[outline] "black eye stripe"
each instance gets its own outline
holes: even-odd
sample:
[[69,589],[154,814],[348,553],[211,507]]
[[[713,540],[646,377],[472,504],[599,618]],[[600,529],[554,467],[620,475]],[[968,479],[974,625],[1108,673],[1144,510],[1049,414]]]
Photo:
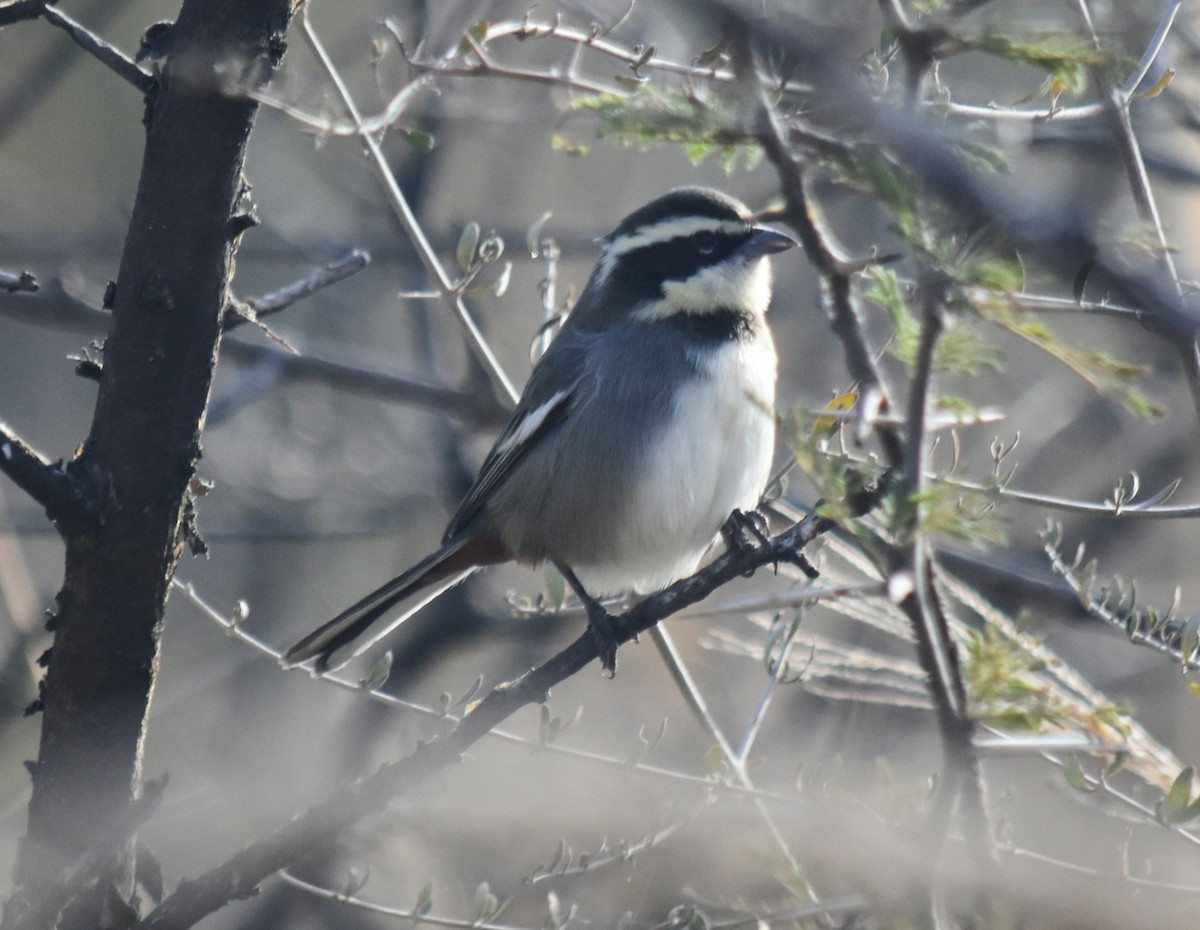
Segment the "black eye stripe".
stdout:
[[669,280],[684,280],[705,267],[717,264],[731,257],[744,242],[746,236],[723,231],[704,230],[688,236],[680,237],[645,248],[646,260],[657,265],[661,276]]
[[642,245],[618,256],[614,263],[610,283],[628,293],[630,300],[660,298],[664,293],[662,286],[665,282],[687,280],[708,267],[717,265],[733,256],[746,241],[751,232],[714,231],[705,229],[688,235]]

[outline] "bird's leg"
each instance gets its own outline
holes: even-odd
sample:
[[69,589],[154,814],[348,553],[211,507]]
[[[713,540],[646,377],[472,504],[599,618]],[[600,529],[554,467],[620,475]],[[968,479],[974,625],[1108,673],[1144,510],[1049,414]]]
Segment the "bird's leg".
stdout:
[[616,652],[619,645],[619,635],[628,633],[620,618],[611,614],[593,597],[589,594],[571,569],[560,561],[554,560],[555,566],[584,606],[588,619],[588,628],[597,643],[600,658],[604,672],[610,678],[615,676],[616,668]]

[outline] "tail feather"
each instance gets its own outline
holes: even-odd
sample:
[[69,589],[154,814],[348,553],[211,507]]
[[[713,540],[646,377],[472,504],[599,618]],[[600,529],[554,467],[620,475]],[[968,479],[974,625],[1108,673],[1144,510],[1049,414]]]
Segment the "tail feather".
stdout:
[[284,665],[289,667],[315,659],[314,670],[319,673],[328,670],[331,657],[338,650],[357,638],[386,614],[397,604],[424,588],[437,584],[437,588],[402,614],[353,655],[359,654],[447,589],[467,577],[488,560],[472,558],[472,538],[466,537],[446,544],[405,572],[389,581],[298,641],[285,652],[282,658]]

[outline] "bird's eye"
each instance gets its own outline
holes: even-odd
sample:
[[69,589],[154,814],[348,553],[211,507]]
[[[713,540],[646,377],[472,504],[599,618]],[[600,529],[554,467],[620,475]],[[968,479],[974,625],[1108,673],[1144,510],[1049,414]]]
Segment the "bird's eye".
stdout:
[[698,251],[704,254],[709,254],[715,249],[717,242],[716,234],[710,231],[701,231],[695,235],[695,241]]

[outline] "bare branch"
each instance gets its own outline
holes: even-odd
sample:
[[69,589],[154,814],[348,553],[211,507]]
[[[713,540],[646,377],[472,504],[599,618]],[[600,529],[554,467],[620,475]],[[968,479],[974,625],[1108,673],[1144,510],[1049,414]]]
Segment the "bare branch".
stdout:
[[[364,131],[359,134],[383,183],[385,191],[394,210],[427,270],[435,279],[445,302],[454,310],[467,333],[470,346],[504,400],[515,406],[519,394],[491,349],[462,298],[435,253],[401,189],[378,142],[371,133]],[[345,107],[356,124],[362,125],[362,118],[354,99],[308,18],[308,5],[301,9],[303,33],[337,89]]]
[[[691,676],[665,624],[658,624],[650,629],[649,633],[673,681],[693,715],[717,745],[733,779],[747,789],[754,789],[745,758],[736,751],[709,710],[704,695]],[[774,842],[795,874],[802,875],[802,870],[786,839],[761,799],[755,799],[755,807]],[[815,892],[810,887],[809,892],[815,897]]]
[[362,270],[370,263],[370,255],[366,250],[355,248],[340,258],[321,266],[302,278],[282,288],[264,295],[245,299],[244,304],[251,314],[251,318],[232,308],[227,308],[223,316],[222,327],[225,332],[247,322],[255,321],[288,308],[293,304]]
[[119,50],[92,32],[52,4],[46,3],[43,10],[43,16],[50,23],[66,31],[77,44],[134,87],[144,94],[149,93],[155,85],[156,78]]
[[464,391],[342,361],[305,351],[295,353],[273,345],[251,344],[238,338],[226,342],[222,349],[223,354],[251,363],[265,361],[278,366],[279,372],[292,378],[321,381],[339,389],[437,410],[469,423],[482,426],[500,426],[506,421],[511,412],[489,392]]
[[52,522],[61,527],[71,525],[88,511],[78,485],[61,461],[53,463],[33,449],[4,422],[0,420],[0,469],[45,510]]

